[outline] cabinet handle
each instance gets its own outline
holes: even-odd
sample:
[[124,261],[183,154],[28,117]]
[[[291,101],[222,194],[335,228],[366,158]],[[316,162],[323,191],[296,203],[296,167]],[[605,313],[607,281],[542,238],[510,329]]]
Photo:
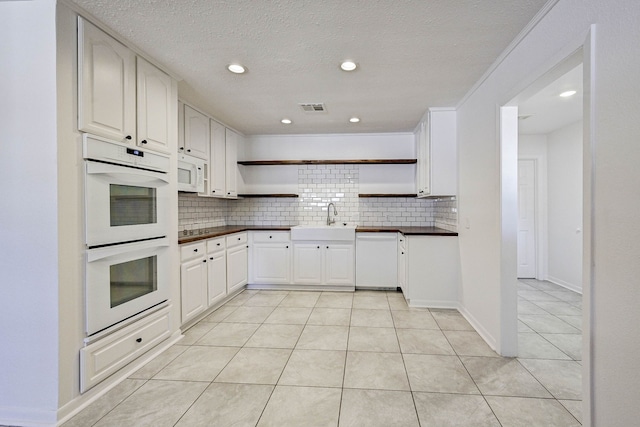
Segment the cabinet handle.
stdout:
[[246,248],[249,248],[249,245],[246,245]]
[[287,248],[289,248],[288,244],[286,247]]
[[147,144],[147,140],[145,139],[146,140],[142,140],[141,143],[143,144]]
[[203,263],[206,263],[208,261],[205,259],[204,258]]
[[326,246],[327,249],[329,249],[329,246]]
[[217,246],[221,246],[221,243],[217,243]]
[[179,150],[179,151],[183,151],[184,149],[184,147],[180,147]]
[[216,191],[217,190],[212,190],[212,193],[215,193]]
[[194,252],[198,252],[198,251],[197,247],[195,250],[194,248]]
[[213,260],[213,257],[208,258],[211,260]]
[[401,252],[402,255],[404,255],[404,252]]
[[272,236],[269,236],[270,239],[272,239]]
[[239,241],[242,239],[240,237],[236,239]]
[[136,342],[141,343],[142,342],[142,338],[138,338],[137,337]]
[[187,152],[191,152],[191,149],[187,149]]
[[232,193],[230,192],[226,193],[229,195]]
[[319,247],[321,246],[317,246],[317,249],[321,248]]
[[125,139],[130,140],[132,139],[132,136],[131,135],[127,135],[126,137],[125,135]]

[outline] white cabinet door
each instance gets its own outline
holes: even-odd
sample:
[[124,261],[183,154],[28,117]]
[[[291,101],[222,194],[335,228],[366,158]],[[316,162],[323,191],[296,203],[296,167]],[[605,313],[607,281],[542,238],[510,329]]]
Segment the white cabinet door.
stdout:
[[206,257],[199,257],[191,261],[181,264],[181,304],[182,314],[181,319],[183,324],[192,319],[207,308],[207,270]]
[[293,282],[298,285],[309,284],[321,284],[323,274],[323,250],[321,244],[301,243],[294,245],[293,266]]
[[226,270],[226,254],[224,250],[208,255],[208,264],[207,262],[208,278],[207,282],[208,288],[208,306],[212,306],[226,297],[227,293]]
[[416,139],[418,159],[417,182],[418,197],[451,196],[456,195],[457,189],[457,148],[456,111],[451,109],[430,109],[425,118],[421,121],[419,129],[416,133]]
[[177,137],[177,86],[173,78],[138,56],[137,61],[137,144],[142,147],[146,147],[158,151],[168,153],[171,142]]
[[406,300],[409,295],[408,289],[407,282],[407,255],[405,237],[400,235],[398,239],[398,256],[397,260],[398,274],[398,287],[400,287]]
[[203,114],[187,105],[184,105],[184,145],[179,148],[179,152],[200,158],[209,161],[210,130],[210,119]]
[[324,257],[325,264],[324,269],[324,283],[328,285],[354,285],[354,266],[355,262],[354,255],[354,248],[353,244],[327,244],[324,249],[325,252]]
[[210,191],[212,196],[221,197],[225,197],[226,179],[226,128],[222,125],[214,120],[210,120],[210,179]]
[[239,135],[230,129],[226,129],[226,142],[225,146],[226,150],[225,158],[226,160],[225,164],[226,166],[225,170],[226,184],[226,197],[231,198],[237,198],[237,147]]
[[241,245],[234,247],[227,250],[227,287],[228,293],[232,293],[243,287],[248,283],[248,251],[246,245]]
[[410,306],[423,307],[446,308],[456,308],[458,303],[458,291],[460,284],[459,274],[460,270],[458,239],[454,236],[412,236],[407,237],[407,262],[406,275],[407,289],[403,291],[408,298]]
[[79,52],[78,83],[78,126],[79,130],[123,142],[131,141],[136,135],[136,89],[135,54],[126,47],[84,19],[78,18],[78,48]]
[[291,245],[287,242],[279,243],[254,243],[251,248],[252,254],[252,278],[251,283],[256,284],[290,284],[290,271]]

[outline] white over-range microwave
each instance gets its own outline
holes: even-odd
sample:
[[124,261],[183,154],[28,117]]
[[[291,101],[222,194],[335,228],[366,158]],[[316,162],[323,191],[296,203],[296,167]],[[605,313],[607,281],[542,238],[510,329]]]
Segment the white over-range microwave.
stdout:
[[204,174],[205,164],[204,160],[191,156],[183,154],[178,154],[178,191],[187,192],[193,192],[200,193],[204,192]]

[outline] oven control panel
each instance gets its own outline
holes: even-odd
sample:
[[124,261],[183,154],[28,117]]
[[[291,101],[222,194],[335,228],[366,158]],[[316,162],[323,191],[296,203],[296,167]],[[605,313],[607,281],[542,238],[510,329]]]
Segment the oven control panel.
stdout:
[[88,134],[83,134],[83,157],[87,159],[153,170],[165,173],[169,171],[169,157],[161,154],[132,147],[129,145],[120,143],[103,138]]

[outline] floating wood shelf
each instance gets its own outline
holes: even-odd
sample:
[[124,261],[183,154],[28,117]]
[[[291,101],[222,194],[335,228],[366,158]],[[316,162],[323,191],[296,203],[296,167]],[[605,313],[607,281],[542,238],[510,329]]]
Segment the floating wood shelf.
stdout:
[[238,197],[249,198],[299,198],[298,194],[238,194]]
[[360,199],[361,198],[391,198],[395,197],[410,198],[416,198],[418,194],[397,194],[385,193],[383,194],[359,194]]
[[355,159],[353,160],[266,160],[244,161],[238,161],[237,164],[248,166],[271,165],[319,165],[342,164],[416,164],[418,159]]

